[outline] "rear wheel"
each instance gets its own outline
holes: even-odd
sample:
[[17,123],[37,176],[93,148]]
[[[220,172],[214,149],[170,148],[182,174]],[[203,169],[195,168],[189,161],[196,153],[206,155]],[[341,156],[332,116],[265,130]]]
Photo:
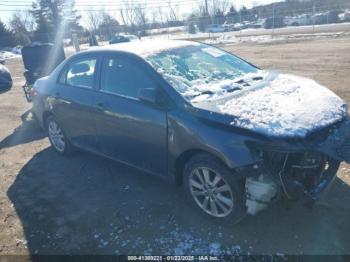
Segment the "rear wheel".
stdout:
[[64,132],[53,116],[49,116],[46,121],[46,126],[49,139],[50,142],[55,151],[61,155],[69,155],[71,152],[71,145]]
[[201,154],[192,158],[185,166],[183,176],[185,189],[188,196],[193,205],[211,218],[218,221],[222,221],[226,220],[235,223],[239,222],[245,216],[244,197],[244,188],[243,183],[234,179],[231,171],[217,159],[207,154]]

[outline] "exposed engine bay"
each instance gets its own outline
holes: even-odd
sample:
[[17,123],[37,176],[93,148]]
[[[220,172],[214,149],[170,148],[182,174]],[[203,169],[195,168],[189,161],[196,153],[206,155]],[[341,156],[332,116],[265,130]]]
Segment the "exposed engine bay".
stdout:
[[292,152],[270,151],[265,151],[261,153],[262,155],[262,165],[258,168],[260,174],[247,178],[245,184],[247,213],[253,215],[265,208],[275,199],[282,197],[292,200],[297,200],[305,197],[307,200],[315,200],[318,196],[335,176],[339,163],[320,153],[316,152]]

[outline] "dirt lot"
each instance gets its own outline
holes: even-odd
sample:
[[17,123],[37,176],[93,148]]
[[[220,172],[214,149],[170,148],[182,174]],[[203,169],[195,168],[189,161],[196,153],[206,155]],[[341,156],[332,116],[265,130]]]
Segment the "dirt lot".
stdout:
[[[350,254],[350,170],[345,164],[341,167],[334,185],[311,211],[297,204],[288,207],[283,203],[277,203],[267,210],[253,217],[248,217],[237,226],[213,224],[189,208],[180,189],[127,167],[86,153],[79,153],[70,158],[63,158],[54,153],[43,133],[32,120],[21,117],[31,106],[25,102],[21,89],[23,68],[20,59],[13,59],[6,62],[14,77],[15,84],[12,90],[0,96],[0,254],[186,254],[221,253],[264,254]],[[264,68],[271,68],[311,77],[330,88],[350,103],[350,38],[329,38],[320,40],[293,43],[234,45],[223,47]]]

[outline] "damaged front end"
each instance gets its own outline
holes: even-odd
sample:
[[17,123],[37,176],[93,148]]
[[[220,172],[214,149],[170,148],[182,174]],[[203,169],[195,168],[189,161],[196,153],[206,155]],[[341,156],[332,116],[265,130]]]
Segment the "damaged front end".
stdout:
[[308,204],[317,199],[324,190],[334,179],[339,166],[339,162],[319,153],[313,152],[290,152],[264,151],[262,164],[257,171],[260,175],[247,178],[245,183],[246,191],[246,200],[247,212],[253,215],[266,207],[275,199],[282,196],[290,200],[295,200],[304,199]]
[[238,170],[242,174],[250,169],[245,180],[246,199],[247,213],[253,215],[266,207],[275,199],[282,197],[292,200],[304,200],[306,204],[311,204],[320,197],[321,193],[328,187],[335,177],[341,161],[350,162],[350,122],[348,118],[340,123],[335,124],[325,129],[320,130],[301,140],[277,140],[266,142],[248,144],[257,155],[260,161],[251,167]]

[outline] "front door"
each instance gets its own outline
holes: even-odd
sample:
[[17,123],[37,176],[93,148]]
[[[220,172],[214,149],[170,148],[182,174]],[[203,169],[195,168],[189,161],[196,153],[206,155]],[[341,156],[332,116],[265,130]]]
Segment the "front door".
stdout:
[[106,155],[137,167],[159,175],[165,175],[167,170],[167,116],[166,111],[145,103],[138,99],[138,91],[142,88],[157,88],[155,81],[147,72],[143,66],[138,60],[122,55],[113,55],[104,57],[101,65],[100,84],[100,90],[95,97],[94,105],[96,110],[94,115],[96,120],[96,133],[101,152]]

